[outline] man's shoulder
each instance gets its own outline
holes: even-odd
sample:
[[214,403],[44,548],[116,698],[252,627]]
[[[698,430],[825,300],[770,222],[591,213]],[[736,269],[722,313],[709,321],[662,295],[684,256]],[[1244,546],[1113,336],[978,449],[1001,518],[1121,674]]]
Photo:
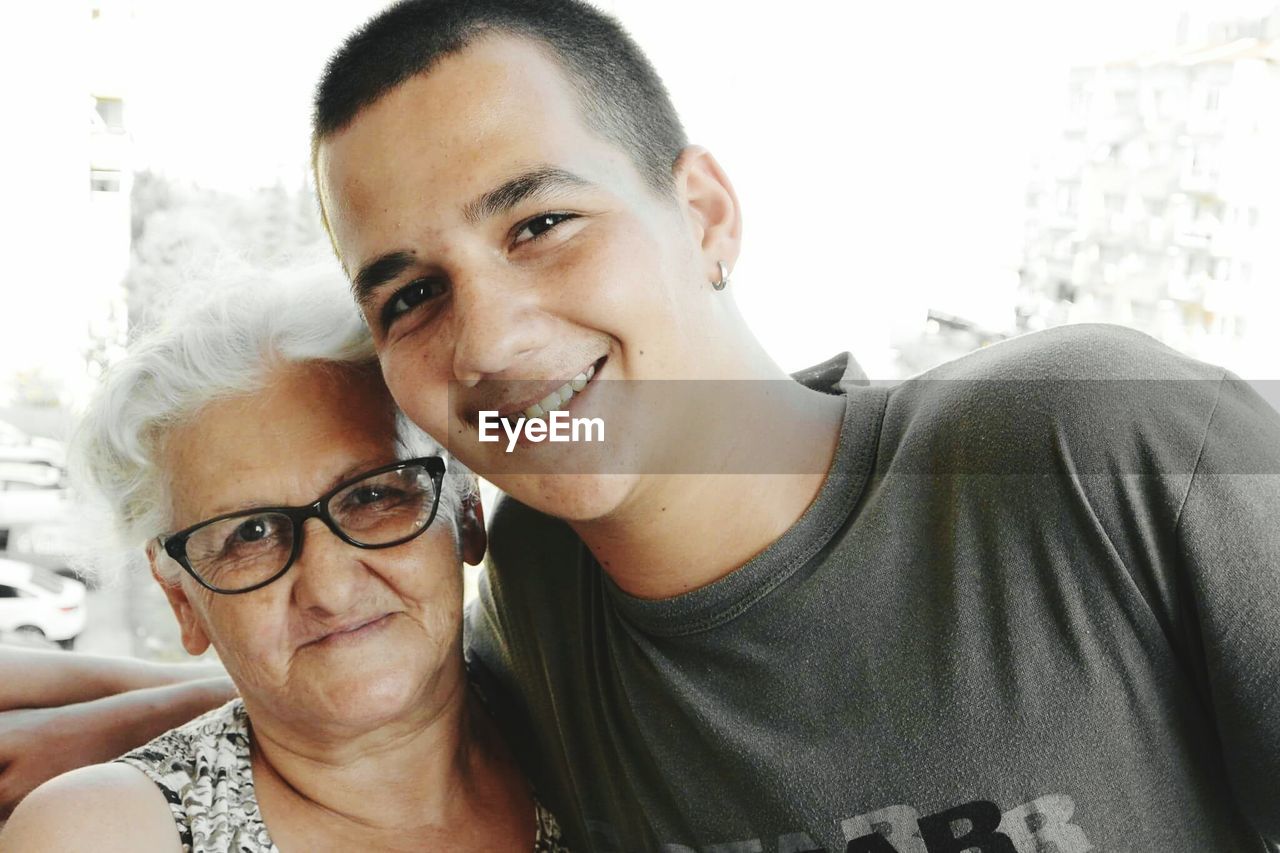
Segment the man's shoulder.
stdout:
[[1062,470],[1063,461],[1081,473],[1091,469],[1135,473],[1151,463],[1178,468],[1194,457],[1224,371],[1179,353],[1140,332],[1117,326],[1094,324],[1062,327],[1012,338],[942,365],[894,387],[886,421],[886,449],[901,455],[897,464],[928,465],[931,472],[1008,473],[1051,473]]
[[18,806],[0,838],[5,851],[52,851],[85,850],[116,851],[180,849],[179,838],[167,805],[159,789],[138,770],[120,763],[110,763],[85,767],[58,776],[37,788]]
[[1021,335],[980,349],[921,374],[918,379],[995,381],[1006,380],[1080,381],[1090,380],[1165,381],[1219,378],[1221,370],[1184,355],[1140,331],[1112,324],[1079,324],[1058,327]]

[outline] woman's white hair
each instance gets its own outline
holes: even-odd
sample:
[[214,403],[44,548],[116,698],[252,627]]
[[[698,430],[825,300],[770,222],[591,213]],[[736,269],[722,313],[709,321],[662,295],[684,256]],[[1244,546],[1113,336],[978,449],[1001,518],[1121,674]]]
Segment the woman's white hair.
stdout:
[[[174,427],[191,421],[209,402],[251,393],[264,387],[273,370],[284,364],[314,362],[366,373],[374,381],[381,381],[371,337],[354,304],[344,276],[329,262],[286,271],[221,270],[217,281],[186,288],[164,314],[164,320],[137,338],[124,358],[108,371],[72,438],[71,476],[93,534],[90,553],[79,560],[79,568],[107,578],[146,565],[146,541],[169,530],[171,519],[169,480],[161,462],[165,437]],[[450,458],[438,517],[454,523],[461,501],[475,490],[473,475]],[[399,413],[396,438],[406,458],[443,453],[439,445]],[[179,570],[165,559],[171,577]]]

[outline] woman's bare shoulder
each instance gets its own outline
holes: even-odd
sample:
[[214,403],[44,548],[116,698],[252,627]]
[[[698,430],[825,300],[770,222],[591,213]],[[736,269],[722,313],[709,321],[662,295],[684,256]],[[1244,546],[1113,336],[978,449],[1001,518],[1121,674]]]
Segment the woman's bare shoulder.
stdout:
[[159,789],[141,772],[124,764],[110,763],[87,766],[56,777],[37,788],[18,805],[0,835],[0,848],[9,853],[43,853],[85,851],[100,853],[125,853],[139,850],[158,851],[181,851],[179,836],[168,806]]

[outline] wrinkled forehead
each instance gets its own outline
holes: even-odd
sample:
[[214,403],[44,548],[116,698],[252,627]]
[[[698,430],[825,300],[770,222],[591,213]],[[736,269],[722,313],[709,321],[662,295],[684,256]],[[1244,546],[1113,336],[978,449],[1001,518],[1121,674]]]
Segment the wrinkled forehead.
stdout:
[[630,164],[625,154],[588,129],[575,88],[545,48],[527,39],[498,35],[483,37],[459,52],[442,58],[430,71],[410,78],[361,111],[349,125],[318,142],[316,164],[319,193],[336,247],[349,269],[353,254],[374,251],[370,244],[409,238],[405,231],[436,222],[445,225],[458,217],[469,200],[519,171],[538,166],[561,166],[590,179],[614,178]]
[[397,443],[397,410],[377,370],[310,362],[275,368],[260,389],[211,400],[169,431],[162,441],[160,458],[171,493],[173,514],[179,525],[253,504],[306,502],[315,499],[334,476],[368,463],[370,467],[394,459]]

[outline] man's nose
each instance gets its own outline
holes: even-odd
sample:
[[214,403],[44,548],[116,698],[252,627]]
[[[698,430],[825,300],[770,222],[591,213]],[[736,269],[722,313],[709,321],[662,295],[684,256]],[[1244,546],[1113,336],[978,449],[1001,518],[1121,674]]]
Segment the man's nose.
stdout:
[[358,601],[363,587],[368,581],[370,571],[363,558],[369,553],[343,541],[319,519],[313,518],[305,522],[301,552],[290,572],[293,577],[292,595],[298,607],[324,615],[342,614]]
[[541,324],[535,293],[530,285],[502,280],[501,274],[481,280],[477,278],[456,283],[453,300],[454,343],[453,372],[456,380],[470,388],[483,378],[505,374],[538,348]]

